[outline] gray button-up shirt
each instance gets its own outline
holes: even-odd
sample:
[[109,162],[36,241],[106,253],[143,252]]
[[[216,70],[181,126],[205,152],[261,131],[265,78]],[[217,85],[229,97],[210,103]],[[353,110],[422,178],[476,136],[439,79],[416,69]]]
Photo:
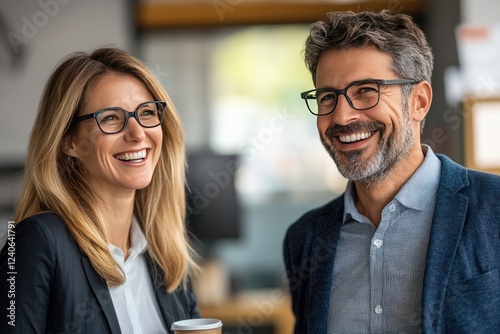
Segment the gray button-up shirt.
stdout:
[[429,146],[423,146],[425,157],[424,161],[391,202],[383,209],[379,227],[375,228],[371,221],[357,211],[354,201],[354,184],[349,182],[346,190],[344,218],[334,262],[332,291],[330,297],[329,324],[329,333],[421,333],[421,306],[424,274],[428,241],[435,202],[435,195],[439,184],[441,163]]

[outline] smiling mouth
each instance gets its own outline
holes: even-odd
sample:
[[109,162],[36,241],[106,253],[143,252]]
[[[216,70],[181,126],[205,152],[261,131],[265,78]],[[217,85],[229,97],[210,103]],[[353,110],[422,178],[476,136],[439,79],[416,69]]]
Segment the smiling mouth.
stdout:
[[119,154],[115,156],[118,159],[122,161],[131,162],[139,162],[143,161],[146,157],[146,149],[144,149],[138,152],[130,153]]
[[353,134],[341,135],[338,136],[339,141],[343,143],[351,143],[367,139],[375,134],[375,131],[370,131],[368,132],[362,132]]

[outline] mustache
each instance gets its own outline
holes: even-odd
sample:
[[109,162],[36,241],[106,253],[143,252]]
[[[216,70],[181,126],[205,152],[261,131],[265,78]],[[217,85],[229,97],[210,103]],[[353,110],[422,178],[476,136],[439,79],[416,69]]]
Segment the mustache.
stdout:
[[356,132],[365,132],[383,130],[385,129],[385,124],[378,122],[357,122],[352,124],[344,125],[335,125],[328,128],[325,132],[325,137],[330,138],[345,134]]

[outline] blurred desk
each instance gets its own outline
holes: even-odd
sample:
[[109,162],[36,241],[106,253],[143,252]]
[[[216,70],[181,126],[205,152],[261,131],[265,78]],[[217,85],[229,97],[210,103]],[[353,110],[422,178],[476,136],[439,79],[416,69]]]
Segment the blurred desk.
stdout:
[[220,319],[224,325],[237,328],[237,333],[253,333],[252,329],[264,326],[271,326],[274,330],[274,334],[292,334],[295,320],[291,310],[291,300],[289,294],[280,289],[258,290],[243,291],[223,302],[213,305],[198,305],[203,317]]

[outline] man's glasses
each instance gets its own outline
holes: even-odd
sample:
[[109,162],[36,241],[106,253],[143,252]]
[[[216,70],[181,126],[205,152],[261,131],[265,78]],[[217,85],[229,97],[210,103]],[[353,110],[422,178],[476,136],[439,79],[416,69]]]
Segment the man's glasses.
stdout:
[[353,82],[343,89],[321,88],[311,90],[301,93],[301,98],[304,99],[309,110],[313,115],[322,116],[328,115],[334,111],[337,105],[340,94],[344,96],[351,107],[357,110],[366,110],[374,107],[379,103],[381,87],[389,85],[415,84],[419,82],[412,79],[398,79],[392,80],[368,79]]
[[106,134],[114,134],[123,130],[126,126],[130,117],[134,117],[141,126],[145,128],[152,128],[160,125],[164,117],[166,105],[166,102],[154,101],[148,101],[150,102],[145,102],[139,105],[135,111],[130,112],[118,107],[112,107],[99,110],[93,113],[77,117],[75,122],[79,122],[88,119],[94,118],[96,121],[101,131]]

